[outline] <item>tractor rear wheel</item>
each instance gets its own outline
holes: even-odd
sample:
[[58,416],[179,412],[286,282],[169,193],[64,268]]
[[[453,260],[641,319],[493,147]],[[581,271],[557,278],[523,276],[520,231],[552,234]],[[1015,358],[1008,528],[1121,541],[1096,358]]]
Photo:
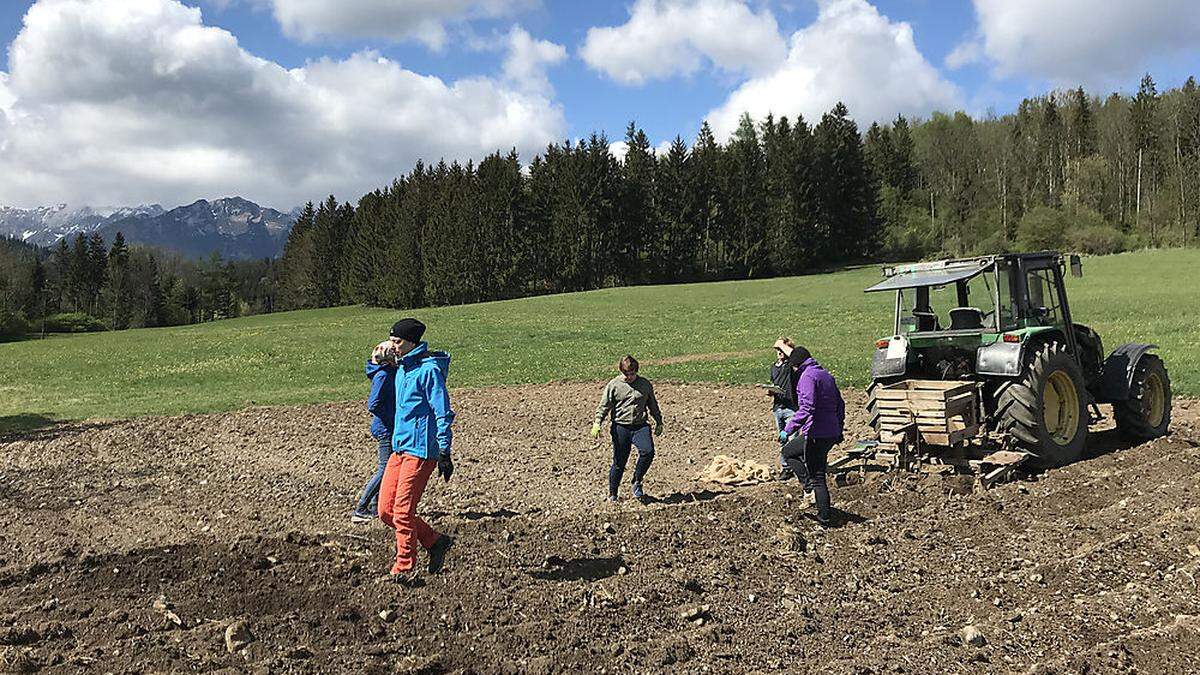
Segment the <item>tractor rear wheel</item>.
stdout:
[[1114,413],[1118,430],[1124,437],[1135,440],[1148,440],[1166,435],[1171,419],[1171,383],[1165,366],[1158,356],[1150,354],[1142,356],[1135,368],[1129,400],[1114,403]]
[[1065,465],[1077,460],[1082,456],[1086,442],[1088,426],[1086,391],[1082,371],[1074,359],[1058,342],[1042,344],[1028,361],[1023,377],[1001,383],[996,390],[996,429],[1010,437],[1016,449],[1025,452],[1035,466],[1046,468]]

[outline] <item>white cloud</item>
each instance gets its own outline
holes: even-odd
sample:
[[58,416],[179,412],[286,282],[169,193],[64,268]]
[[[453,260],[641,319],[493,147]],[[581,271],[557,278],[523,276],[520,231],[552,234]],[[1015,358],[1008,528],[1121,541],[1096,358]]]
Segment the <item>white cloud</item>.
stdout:
[[0,102],[11,100],[0,120],[0,204],[29,205],[52,203],[184,203],[196,198],[235,194],[284,208],[331,192],[350,200],[410,169],[416,159],[478,158],[494,150],[513,147],[530,154],[566,132],[562,109],[543,93],[515,86],[499,78],[477,77],[448,81],[410,71],[369,51],[341,60],[323,59],[289,70],[244,51],[231,33],[202,24],[200,11],[173,0],[40,0],[26,14],[24,27],[10,47],[10,73],[0,76]]
[[966,42],[977,42],[998,76],[1025,75],[1039,77],[1057,84],[1106,84],[1138,76],[1148,68],[1150,59],[1156,57],[1198,53],[1200,26],[1200,2],[1185,0],[1098,1],[1094,0],[974,0],[978,24],[977,34]]
[[983,50],[982,46],[978,40],[973,39],[964,41],[958,44],[945,58],[945,66],[951,69],[957,69],[969,65],[977,63],[983,59]]
[[623,162],[626,155],[627,155],[629,148],[629,144],[623,140],[617,140],[619,141],[610,142],[609,149],[618,162]]
[[770,10],[752,11],[743,0],[637,0],[631,9],[629,21],[619,26],[590,28],[580,52],[581,57],[594,69],[621,83],[635,85],[680,74],[690,74],[698,70],[706,59],[720,69],[735,72],[756,72],[776,66],[784,57],[787,48]]
[[551,88],[546,75],[547,68],[563,61],[567,55],[566,49],[562,46],[549,41],[533,39],[529,33],[519,26],[513,26],[506,37],[506,45],[508,52],[503,64],[504,75],[510,82],[529,90],[539,92],[548,92]]
[[923,56],[915,45],[911,26],[904,22],[893,22],[864,0],[819,0],[819,12],[815,22],[793,34],[787,58],[778,68],[744,83],[733,92],[723,105],[709,113],[708,118],[719,138],[727,138],[736,127],[740,116],[746,111],[759,120],[771,111],[777,116],[801,114],[813,122],[840,101],[845,103],[856,120],[863,122],[892,119],[898,114],[923,114],[935,109],[953,109],[959,105],[960,93]]
[[510,16],[535,4],[537,0],[257,0],[270,3],[274,16],[288,36],[304,41],[314,41],[322,38],[383,39],[400,42],[413,40],[421,42],[434,49],[442,49],[447,39],[446,25],[471,19]]

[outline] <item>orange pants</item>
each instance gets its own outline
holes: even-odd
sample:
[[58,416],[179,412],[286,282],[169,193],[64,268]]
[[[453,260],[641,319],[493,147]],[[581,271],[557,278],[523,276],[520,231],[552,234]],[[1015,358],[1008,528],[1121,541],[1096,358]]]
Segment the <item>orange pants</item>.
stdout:
[[391,571],[394,574],[408,572],[414,568],[417,556],[414,538],[427,550],[435,544],[440,535],[416,515],[416,509],[430,477],[437,465],[437,460],[426,460],[404,453],[393,453],[387,464],[381,485],[378,504],[380,519],[395,531],[397,555]]

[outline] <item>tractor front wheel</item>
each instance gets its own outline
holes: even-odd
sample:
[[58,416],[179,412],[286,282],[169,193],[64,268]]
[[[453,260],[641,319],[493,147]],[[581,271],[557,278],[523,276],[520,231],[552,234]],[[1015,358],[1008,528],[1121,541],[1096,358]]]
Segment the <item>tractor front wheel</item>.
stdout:
[[1079,366],[1060,344],[1051,342],[1040,346],[1030,360],[1021,378],[1000,384],[996,391],[996,429],[1010,437],[1017,449],[1027,453],[1034,465],[1044,468],[1061,466],[1078,460],[1084,451],[1088,429],[1087,401],[1083,375]]
[[1132,440],[1148,440],[1166,435],[1171,419],[1171,383],[1165,366],[1158,356],[1150,354],[1142,356],[1135,367],[1129,400],[1114,403],[1114,413],[1118,430],[1121,435]]

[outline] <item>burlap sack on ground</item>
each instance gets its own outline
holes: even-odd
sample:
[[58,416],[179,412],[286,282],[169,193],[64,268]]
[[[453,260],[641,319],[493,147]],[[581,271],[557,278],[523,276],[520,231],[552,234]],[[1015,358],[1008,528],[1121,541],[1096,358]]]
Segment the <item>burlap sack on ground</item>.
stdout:
[[750,485],[769,481],[773,478],[771,468],[766,465],[750,460],[746,460],[724,455],[718,455],[713,458],[708,466],[697,475],[697,480],[717,483],[730,486],[737,486]]

